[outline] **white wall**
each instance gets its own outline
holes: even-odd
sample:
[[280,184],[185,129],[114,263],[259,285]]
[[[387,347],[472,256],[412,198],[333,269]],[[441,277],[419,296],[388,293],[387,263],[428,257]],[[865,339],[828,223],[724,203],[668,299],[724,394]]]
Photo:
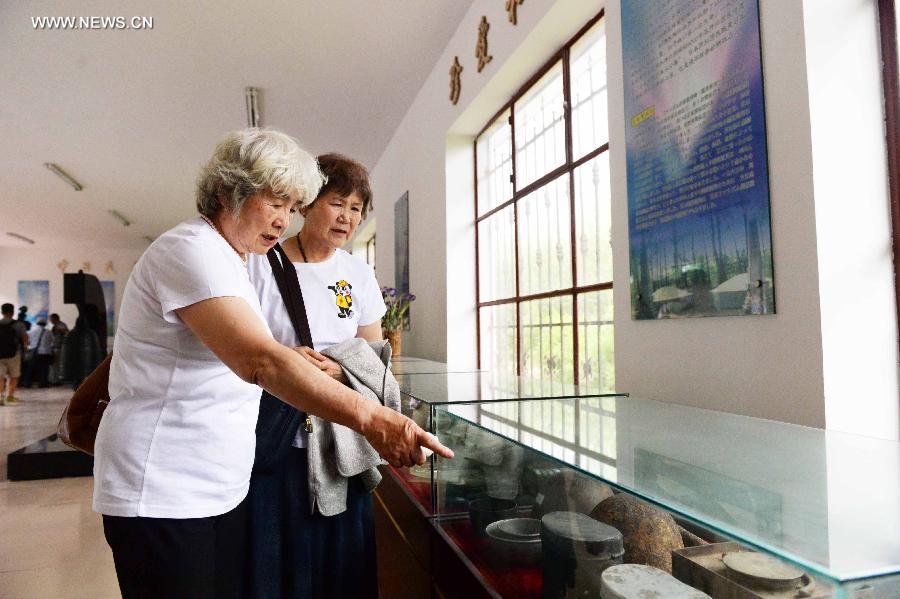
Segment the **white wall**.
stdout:
[[[30,247],[28,248],[0,248],[0,303],[11,302],[18,308],[17,286],[18,280],[49,280],[50,300],[49,311],[58,313],[63,321],[72,327],[77,317],[77,309],[73,304],[63,304],[63,274],[56,264],[65,259],[69,264],[65,272],[76,273],[87,260],[91,263],[90,273],[96,275],[98,279],[115,281],[116,299],[116,315],[118,310],[126,283],[134,264],[142,254],[142,250],[110,249],[102,249],[86,247],[45,248]],[[106,273],[106,266],[109,261],[113,262],[115,273]]]
[[[519,7],[519,26],[508,24],[502,3],[478,1],[464,18],[373,171],[379,241],[378,270],[382,285],[393,283],[393,203],[407,189],[410,195],[410,287],[419,297],[404,345],[406,352],[459,365],[472,364],[475,350],[472,140],[479,129],[551,55],[605,5],[608,37],[617,389],[651,398],[808,425],[841,429],[897,438],[898,423],[896,328],[889,270],[883,140],[875,107],[872,0],[839,0],[838,11],[813,0],[806,2],[760,1],[763,68],[765,83],[777,315],[762,317],[732,317],[636,322],[630,318],[620,1],[531,0]],[[483,14],[490,21],[489,49],[494,58],[481,74],[476,73],[474,51],[478,22]],[[825,53],[841,21],[853,17],[836,71],[826,78],[835,50]],[[448,101],[448,69],[455,54],[463,66],[461,99],[455,108]],[[843,80],[833,74],[854,70],[854,85],[845,85],[836,103],[819,97]],[[862,146],[866,150],[853,158],[852,173],[841,162]],[[834,145],[831,130],[851,141],[851,146]],[[863,105],[865,114],[847,117],[847,106]],[[848,392],[855,385],[868,391],[866,399]],[[823,25],[816,19],[824,12],[833,13]]]
[[826,426],[886,438],[898,438],[900,407],[897,398],[897,328],[893,279],[892,246],[878,24],[876,0],[832,0],[825,11],[813,0],[806,0],[803,11],[810,106],[818,260],[824,374]]

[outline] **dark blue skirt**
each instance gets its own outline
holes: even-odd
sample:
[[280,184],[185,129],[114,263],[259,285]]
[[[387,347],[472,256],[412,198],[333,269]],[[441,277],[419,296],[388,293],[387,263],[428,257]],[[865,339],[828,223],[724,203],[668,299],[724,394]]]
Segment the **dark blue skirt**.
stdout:
[[252,474],[248,497],[249,529],[248,577],[247,597],[263,599],[378,598],[372,495],[366,492],[358,477],[351,478],[348,485],[347,510],[335,516],[327,517],[310,513],[307,454],[305,449],[291,448],[280,467],[272,474]]

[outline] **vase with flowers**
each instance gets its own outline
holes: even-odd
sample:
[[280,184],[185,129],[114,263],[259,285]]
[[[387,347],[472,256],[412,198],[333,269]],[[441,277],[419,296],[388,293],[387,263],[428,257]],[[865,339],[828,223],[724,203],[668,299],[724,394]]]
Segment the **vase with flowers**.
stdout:
[[382,319],[382,327],[391,346],[393,356],[397,356],[401,355],[401,331],[411,303],[416,299],[416,295],[409,293],[398,293],[396,289],[391,287],[382,287],[381,291],[386,307],[386,312]]

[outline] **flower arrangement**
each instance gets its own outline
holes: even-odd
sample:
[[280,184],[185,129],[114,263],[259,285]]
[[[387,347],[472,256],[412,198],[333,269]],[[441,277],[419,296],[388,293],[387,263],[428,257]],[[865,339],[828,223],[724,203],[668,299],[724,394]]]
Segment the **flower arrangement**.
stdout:
[[382,327],[387,332],[399,331],[402,326],[410,305],[416,298],[415,294],[407,293],[399,294],[395,288],[389,287],[382,287],[381,292],[387,309],[382,321]]

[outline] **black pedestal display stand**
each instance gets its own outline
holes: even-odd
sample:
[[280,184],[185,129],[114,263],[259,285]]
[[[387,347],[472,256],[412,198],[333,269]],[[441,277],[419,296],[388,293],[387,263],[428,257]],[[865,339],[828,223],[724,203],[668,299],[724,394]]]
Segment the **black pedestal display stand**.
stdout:
[[83,476],[91,476],[93,469],[93,457],[73,449],[63,444],[55,434],[8,454],[7,469],[7,478],[11,481],[33,480],[55,478]]

